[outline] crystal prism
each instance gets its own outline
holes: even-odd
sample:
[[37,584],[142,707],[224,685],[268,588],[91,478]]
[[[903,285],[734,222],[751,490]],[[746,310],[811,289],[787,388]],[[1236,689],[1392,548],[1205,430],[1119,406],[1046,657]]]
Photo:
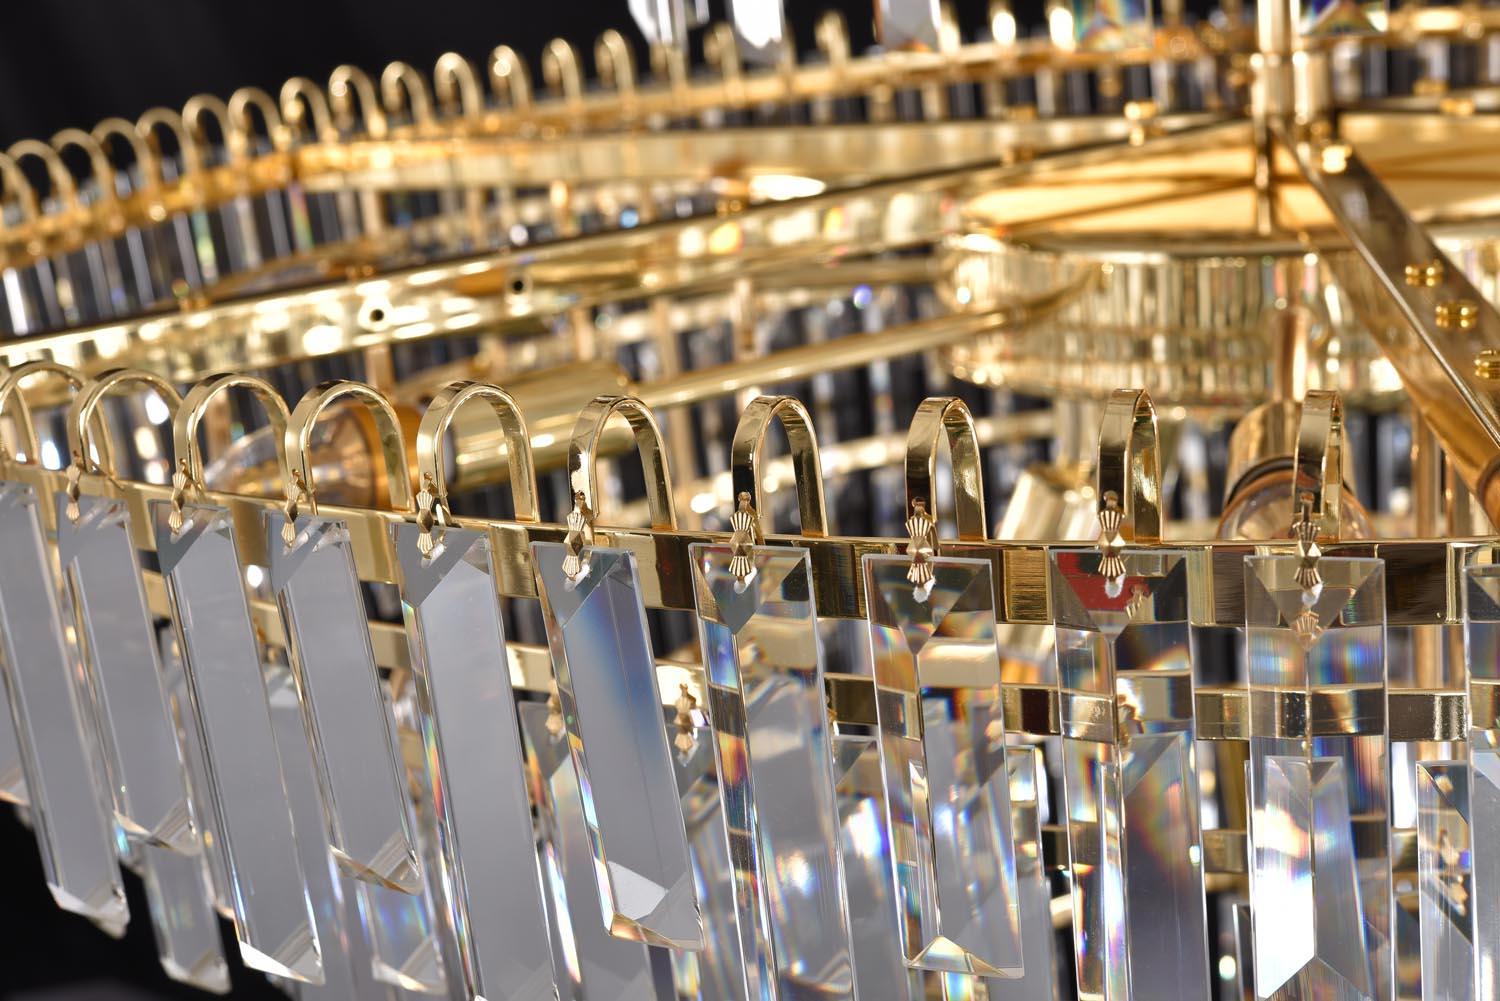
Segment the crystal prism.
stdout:
[[915,587],[908,578],[909,558],[867,554],[864,565],[889,836],[892,840],[904,955],[910,965],[937,971],[1016,978],[1022,971],[1022,959],[991,564],[986,561],[940,557],[932,561],[931,585]]
[[410,894],[421,892],[421,878],[413,834],[410,830],[394,723],[385,702],[371,646],[366,609],[354,565],[347,525],[343,521],[305,515],[297,519],[291,543],[283,543],[284,515],[273,511],[267,514],[270,581],[279,601],[315,761],[329,811],[329,827],[335,856],[352,876]]
[[173,531],[169,503],[153,504],[157,548],[184,663],[194,723],[204,748],[214,816],[213,831],[220,836],[234,889],[235,927],[245,965],[294,980],[321,983],[323,974],[318,941],[270,717],[261,654],[252,625],[229,510],[218,506],[186,505],[180,530]]
[[1106,999],[1140,997],[1198,999],[1209,989],[1209,972],[1198,789],[1194,764],[1192,649],[1188,603],[1188,559],[1181,551],[1126,549],[1121,552],[1125,574],[1110,579],[1100,574],[1102,554],[1091,549],[1053,551],[1050,582],[1055,625],[1066,802],[1071,859],[1077,981],[1080,997]]
[[28,803],[23,759],[13,720],[8,710],[0,710],[0,801],[24,806]]
[[563,572],[565,547],[556,543],[533,543],[532,551],[562,713],[586,806],[604,916],[612,934],[675,948],[701,948],[702,935],[684,826],[665,732],[655,669],[634,559],[627,551],[595,547],[587,551],[587,572],[574,583]]
[[1471,861],[1470,796],[1469,765],[1463,762],[1425,762],[1417,764],[1418,818],[1417,826],[1422,998],[1426,1001],[1465,1001],[1474,997],[1475,954],[1474,943],[1474,892]]
[[568,956],[566,983],[559,985],[561,1001],[581,1001],[586,998],[606,998],[612,1001],[656,1001],[659,994],[647,945],[610,935],[599,904],[594,861],[581,793],[564,729],[545,703],[529,703],[518,706],[530,765],[535,771],[533,779],[547,875],[553,903],[553,918],[564,956]]
[[1464,602],[1465,642],[1471,717],[1468,744],[1472,844],[1473,938],[1475,953],[1475,996],[1484,999],[1500,998],[1500,745],[1497,711],[1500,707],[1500,565],[1476,564],[1465,569]]
[[140,849],[143,861],[143,877],[161,965],[171,979],[214,993],[226,993],[231,985],[205,860],[202,854],[186,855],[154,845],[143,845]]
[[198,837],[192,826],[183,764],[176,738],[150,616],[147,608],[138,559],[124,501],[84,495],[76,499],[78,518],[68,518],[69,498],[60,492],[56,497],[58,552],[81,627],[80,637],[113,796],[115,820],[129,837],[190,853],[198,850]]
[[554,961],[548,935],[548,917],[494,573],[488,536],[471,530],[445,529],[436,548],[424,556],[418,545],[420,529],[412,523],[392,526],[419,719],[438,824],[446,907],[458,942],[465,990],[476,997],[545,1001],[555,995]]
[[60,595],[46,548],[38,500],[31,486],[0,481],[0,551],[5,554],[5,572],[0,574],[0,635],[11,714],[22,753],[30,817],[35,828],[48,885],[59,907],[88,917],[112,935],[122,934],[129,916],[117,860],[112,817],[80,664],[63,628]]
[[[794,995],[816,983],[822,998],[853,998],[854,978],[839,849],[838,815],[828,734],[827,700],[812,595],[811,567],[806,550],[755,546],[750,555],[750,572],[744,581],[730,569],[736,553],[730,547],[698,544],[689,548],[707,687],[707,707],[718,758],[721,796],[742,908],[748,908],[741,931],[746,966],[758,978],[762,969],[780,985],[774,993]],[[753,994],[771,989],[752,982]]]
[[1250,875],[1257,994],[1263,998],[1389,997],[1393,978],[1391,936],[1392,887],[1389,854],[1385,705],[1386,697],[1384,575],[1381,560],[1325,557],[1316,564],[1322,583],[1306,589],[1298,580],[1301,561],[1295,556],[1246,557],[1246,644],[1250,700]]
[[1033,746],[1012,746],[1007,748],[1007,758],[1021,921],[1022,927],[1030,932],[1023,937],[1024,972],[1020,980],[990,981],[991,997],[998,1001],[1056,1001],[1058,977],[1054,947],[1054,936],[1045,932],[1051,922],[1051,891],[1041,844],[1043,812],[1045,808],[1045,769],[1041,748]]

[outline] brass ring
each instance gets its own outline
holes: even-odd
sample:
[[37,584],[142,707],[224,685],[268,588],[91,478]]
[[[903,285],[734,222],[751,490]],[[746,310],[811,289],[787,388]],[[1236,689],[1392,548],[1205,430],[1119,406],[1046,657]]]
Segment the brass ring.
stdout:
[[1343,421],[1341,398],[1337,392],[1326,390],[1312,390],[1305,395],[1299,424],[1294,466],[1293,527],[1306,520],[1316,529],[1316,539],[1336,540],[1341,536]]
[[[157,374],[138,369],[120,368],[104,372],[88,382],[72,400],[67,413],[66,427],[70,456],[81,472],[101,472],[113,477],[117,471],[109,448],[107,435],[99,436],[98,431],[106,426],[103,414],[98,407],[104,397],[126,386],[151,389],[160,397],[174,419],[183,399],[170,382]],[[91,458],[90,444],[97,446],[100,460],[96,465]],[[91,426],[95,432],[91,438]]]
[[731,482],[736,504],[741,497],[748,495],[758,520],[766,517],[767,508],[764,497],[764,482],[759,470],[763,442],[772,421],[779,418],[786,434],[796,483],[801,536],[826,537],[827,527],[824,486],[818,445],[811,417],[802,402],[792,396],[758,396],[747,406],[736,428],[731,449]]
[[375,389],[363,383],[351,381],[332,381],[313,388],[296,405],[284,433],[285,449],[290,478],[287,484],[287,499],[290,506],[300,499],[305,500],[311,513],[317,512],[311,464],[312,432],[319,417],[332,403],[345,398],[356,400],[368,409],[375,422],[385,463],[392,510],[405,514],[412,509],[412,494],[407,463],[406,445],[399,418],[390,402]]
[[597,474],[596,463],[600,440],[611,417],[616,414],[624,416],[629,423],[634,436],[645,474],[647,497],[652,529],[670,531],[678,527],[668,464],[659,427],[650,409],[639,399],[630,396],[602,395],[593,399],[580,414],[570,442],[568,459],[569,479],[575,505],[582,504],[587,517],[591,519],[597,511]]
[[516,522],[532,523],[539,522],[535,473],[528,431],[520,408],[508,392],[491,384],[469,381],[455,381],[443,387],[432,399],[421,421],[416,442],[417,472],[422,489],[432,491],[435,510],[440,521],[448,515],[447,506],[446,475],[442,458],[441,443],[458,411],[467,403],[476,399],[488,403],[500,424],[505,441]]
[[[6,448],[0,440],[0,455],[8,461],[20,461],[33,465],[39,464],[39,442],[30,408],[19,390],[20,383],[34,375],[47,374],[59,376],[76,392],[81,390],[87,380],[79,371],[63,364],[46,360],[35,360],[18,365],[0,380],[0,415],[4,414],[8,405],[14,400],[16,425],[25,447],[24,458],[18,458],[18,452]],[[103,444],[102,450],[106,459],[110,443],[106,434],[100,434],[99,439]]]
[[931,397],[922,402],[913,419],[907,439],[905,462],[906,497],[908,514],[915,514],[918,507],[923,508],[930,519],[936,521],[934,484],[937,462],[936,446],[941,436],[947,437],[954,484],[957,536],[960,541],[984,541],[988,536],[979,445],[972,415],[966,404],[958,397]]
[[1096,477],[1096,490],[1102,527],[1113,518],[1105,513],[1111,509],[1117,513],[1119,541],[1145,546],[1161,543],[1161,496],[1160,457],[1156,413],[1148,392],[1137,389],[1116,389],[1106,404],[1100,428]]
[[290,417],[286,403],[268,382],[258,377],[242,373],[230,373],[210,377],[197,383],[184,396],[173,421],[174,457],[179,475],[183,477],[184,487],[192,486],[201,491],[205,488],[203,476],[204,464],[197,437],[198,428],[214,398],[233,387],[247,389],[258,399],[265,411],[272,430],[278,468],[284,485],[289,479],[287,459],[282,444]]

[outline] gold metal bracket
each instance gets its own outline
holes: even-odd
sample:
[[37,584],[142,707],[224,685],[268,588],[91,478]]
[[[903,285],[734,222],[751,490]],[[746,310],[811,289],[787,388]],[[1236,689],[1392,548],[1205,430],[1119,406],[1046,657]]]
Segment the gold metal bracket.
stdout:
[[1161,543],[1160,457],[1156,413],[1148,392],[1136,389],[1116,389],[1108,400],[1101,423],[1096,477],[1100,530],[1097,544],[1101,554],[1100,573],[1111,580],[1124,576],[1125,568],[1121,550],[1128,544],[1147,546]]

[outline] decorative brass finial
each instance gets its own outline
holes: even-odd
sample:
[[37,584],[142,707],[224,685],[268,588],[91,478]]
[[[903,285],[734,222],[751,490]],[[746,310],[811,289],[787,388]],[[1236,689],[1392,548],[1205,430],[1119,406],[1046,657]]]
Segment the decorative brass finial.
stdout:
[[913,561],[906,578],[919,588],[929,588],[935,578],[932,563],[938,548],[935,520],[929,515],[925,499],[917,498],[912,501],[910,514],[905,523],[905,528],[910,538],[906,551]]
[[730,521],[732,532],[730,543],[733,552],[729,568],[731,573],[742,585],[748,583],[754,573],[753,548],[760,542],[759,519],[749,492],[743,491],[737,495],[735,511],[731,514]]
[[587,548],[593,544],[593,529],[592,525],[594,514],[587,506],[583,491],[575,491],[574,496],[574,507],[566,517],[567,533],[564,539],[564,545],[567,551],[562,566],[565,575],[569,581],[575,583],[587,574],[588,564],[585,557]]

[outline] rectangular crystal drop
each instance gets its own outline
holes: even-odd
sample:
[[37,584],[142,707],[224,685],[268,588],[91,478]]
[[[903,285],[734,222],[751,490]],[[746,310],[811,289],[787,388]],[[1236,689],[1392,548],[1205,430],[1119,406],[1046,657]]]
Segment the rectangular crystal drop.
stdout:
[[587,551],[587,572],[575,584],[563,574],[564,545],[534,542],[532,551],[559,697],[581,788],[587,797],[586,809],[604,917],[612,934],[679,949],[701,948],[702,932],[682,816],[665,732],[653,655],[633,556],[625,550],[594,547]]
[[130,838],[191,853],[198,851],[198,839],[192,825],[183,766],[168,705],[168,697],[125,505],[121,500],[80,495],[77,520],[67,517],[68,497],[60,492],[56,497],[58,551],[81,628],[81,647],[88,673],[114,805],[115,820]]
[[329,814],[331,845],[339,862],[354,877],[412,895],[421,891],[420,867],[409,820],[394,724],[384,698],[370,640],[365,604],[354,565],[347,525],[341,520],[304,515],[296,520],[292,544],[283,543],[284,514],[272,511],[266,515],[270,579],[282,613],[312,749]]
[[361,931],[352,895],[356,882],[347,877],[328,844],[326,810],[305,731],[298,690],[290,670],[269,664],[265,668],[271,722],[285,780],[287,798],[298,833],[296,852],[307,881],[307,892],[322,952],[324,978],[319,985],[297,984],[300,1001],[362,1001],[388,992],[373,977],[371,956]]
[[1044,765],[1041,748],[1027,745],[1007,747],[1007,754],[1021,925],[1028,932],[1022,939],[1024,971],[1020,980],[989,981],[991,997],[999,1001],[1057,1001],[1059,980],[1054,951],[1054,936],[1046,932],[1051,926],[1051,892],[1041,844],[1044,797]]
[[604,998],[614,1001],[656,1001],[658,994],[647,945],[610,935],[599,904],[594,861],[582,798],[561,719],[553,716],[546,704],[528,703],[518,706],[536,793],[544,863],[553,905],[552,915],[565,957],[567,982],[559,985],[563,1001]]
[[38,501],[31,486],[0,481],[0,551],[5,554],[4,572],[0,574],[0,639],[4,653],[4,677],[25,771],[30,816],[35,829],[48,885],[60,908],[87,916],[112,935],[122,934],[129,915],[116,856],[114,827],[81,669],[63,626],[60,595],[46,549]]
[[216,506],[186,505],[180,532],[170,527],[171,505],[161,501],[153,505],[157,548],[185,668],[194,724],[202,742],[212,794],[213,829],[220,837],[234,888],[235,928],[247,966],[294,980],[321,982],[323,975],[316,932],[268,706],[261,654],[251,622],[229,510]]
[[547,911],[510,678],[489,540],[483,533],[447,528],[429,557],[419,551],[417,525],[393,525],[406,629],[425,753],[440,833],[446,905],[458,942],[467,992],[478,997],[544,1001],[554,995],[554,961],[549,944]]
[[8,711],[0,711],[0,801],[25,806],[28,801],[24,773],[24,766],[13,720]]
[[696,544],[689,548],[707,687],[707,707],[717,754],[721,799],[731,840],[729,848],[745,913],[741,933],[746,965],[757,980],[762,969],[778,986],[752,984],[752,992],[794,996],[802,983],[818,983],[821,998],[853,998],[854,978],[839,848],[838,814],[828,733],[827,701],[812,594],[811,567],[806,550],[757,546],[750,552],[751,575],[743,583],[730,569],[736,553],[728,546]]
[[1202,998],[1210,984],[1197,779],[1194,764],[1192,651],[1186,553],[1167,550],[1123,549],[1124,575],[1111,579],[1100,575],[1101,554],[1093,549],[1053,551],[1050,587],[1055,625],[1066,805],[1070,846],[1077,982],[1081,998]]
[[1262,998],[1389,997],[1393,977],[1385,707],[1386,693],[1384,576],[1381,560],[1325,557],[1316,564],[1322,583],[1310,592],[1297,582],[1301,561],[1293,556],[1246,557],[1245,567],[1247,672],[1250,689],[1250,871],[1256,991]]
[[143,865],[143,877],[161,965],[171,979],[214,993],[225,993],[231,985],[205,860],[203,854],[187,855],[153,845],[142,845],[140,849]]
[[1466,762],[1422,762],[1416,766],[1418,805],[1417,829],[1422,998],[1426,1001],[1466,1001],[1475,997],[1474,891],[1471,861],[1470,794],[1469,767]]
[[986,561],[943,557],[932,561],[931,587],[916,587],[907,579],[911,559],[867,554],[864,561],[881,752],[905,957],[910,965],[938,971],[1016,978],[1022,971],[1022,959],[991,564]]
[[1500,733],[1495,716],[1500,708],[1500,565],[1476,564],[1465,569],[1464,606],[1466,653],[1471,719],[1468,744],[1472,843],[1473,935],[1475,954],[1475,997],[1500,1000]]

